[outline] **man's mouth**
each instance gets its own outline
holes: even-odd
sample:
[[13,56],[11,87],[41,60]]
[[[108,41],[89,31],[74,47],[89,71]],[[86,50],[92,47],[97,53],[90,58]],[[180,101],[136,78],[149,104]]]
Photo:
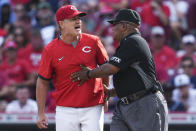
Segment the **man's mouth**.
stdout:
[[76,31],[77,30],[81,30],[81,28],[78,24],[78,26],[75,26]]

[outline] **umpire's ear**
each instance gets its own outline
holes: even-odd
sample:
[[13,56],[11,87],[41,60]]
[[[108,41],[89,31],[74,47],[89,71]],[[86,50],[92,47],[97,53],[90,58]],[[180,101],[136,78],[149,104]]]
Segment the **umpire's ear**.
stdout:
[[122,27],[123,29],[127,29],[128,24],[124,23],[123,22]]

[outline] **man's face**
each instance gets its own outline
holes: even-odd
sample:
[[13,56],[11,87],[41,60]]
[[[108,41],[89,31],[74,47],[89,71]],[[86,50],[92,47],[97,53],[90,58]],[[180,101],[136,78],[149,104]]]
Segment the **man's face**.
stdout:
[[115,41],[121,41],[122,37],[122,31],[123,33],[122,26],[123,26],[122,23],[118,22],[117,22],[113,24],[113,36]]
[[22,18],[25,14],[25,9],[24,5],[20,4],[17,4],[14,8],[14,13],[15,11],[16,16],[18,19],[22,19]]
[[81,17],[77,16],[74,17],[69,19],[65,19],[64,21],[61,21],[60,26],[63,32],[63,30],[64,30],[70,34],[74,36],[77,35],[81,34],[82,30],[82,24]]
[[[22,28],[16,28],[14,31],[14,36],[15,40],[17,43],[22,44],[25,40],[25,36],[24,32]],[[21,45],[21,46],[22,46],[23,45]]]
[[179,91],[180,89],[182,99],[186,99],[188,97],[189,91],[188,93],[190,85],[186,85],[186,86],[179,87]]
[[185,43],[184,48],[187,54],[191,54],[194,53],[195,49],[195,48],[194,44],[189,43],[191,44],[186,44]]
[[17,98],[21,104],[25,104],[27,100],[29,97],[29,90],[25,88],[21,88],[23,89],[18,89],[16,93],[16,96]]
[[192,62],[193,61],[187,60],[185,62],[184,60],[181,64],[181,66],[184,71],[184,73],[185,73],[191,76],[193,73],[194,66]]
[[154,34],[156,35],[151,35],[151,41],[154,47],[159,49],[160,48],[161,48],[164,43],[164,39],[165,41],[164,36],[165,35]]
[[34,49],[42,49],[44,45],[43,46],[43,41],[41,36],[37,35],[38,36],[32,36],[30,40]]

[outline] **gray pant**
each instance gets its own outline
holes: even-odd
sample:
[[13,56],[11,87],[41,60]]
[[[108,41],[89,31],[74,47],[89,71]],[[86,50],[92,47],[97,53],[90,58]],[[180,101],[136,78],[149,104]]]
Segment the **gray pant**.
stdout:
[[168,110],[166,101],[162,94],[163,93],[158,92],[157,93],[148,95],[132,103],[127,105],[120,102],[117,103],[116,108],[113,114],[111,126],[110,124],[110,131],[168,131]]

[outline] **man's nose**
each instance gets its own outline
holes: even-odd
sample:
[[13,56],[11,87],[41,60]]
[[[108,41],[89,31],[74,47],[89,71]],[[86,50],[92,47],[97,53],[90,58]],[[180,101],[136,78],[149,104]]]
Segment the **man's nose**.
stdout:
[[76,21],[76,23],[81,23],[81,19],[78,18]]

